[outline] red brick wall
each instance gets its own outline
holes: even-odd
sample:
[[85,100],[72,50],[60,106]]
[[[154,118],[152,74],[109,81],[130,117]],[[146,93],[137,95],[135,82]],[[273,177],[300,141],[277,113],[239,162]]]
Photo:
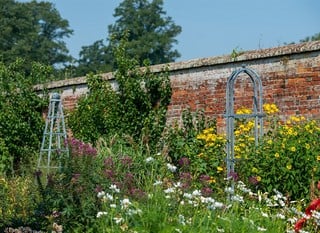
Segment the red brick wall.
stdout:
[[[217,117],[220,127],[223,127],[224,123],[223,115],[225,111],[226,86],[227,80],[234,70],[241,67],[244,64],[249,68],[257,72],[261,78],[263,87],[263,97],[265,103],[276,103],[280,110],[280,117],[284,119],[291,115],[302,114],[308,118],[320,119],[320,41],[260,50],[250,51],[240,54],[236,57],[231,57],[230,55],[200,59],[154,66],[152,68],[153,72],[158,72],[165,66],[169,66],[170,76],[173,92],[170,107],[169,105],[167,114],[168,124],[180,119],[183,109],[189,108],[193,111],[203,109],[207,116]],[[87,91],[84,76],[76,79],[51,83],[48,87],[53,91],[60,90],[64,103],[64,107],[71,110],[75,105],[77,99]],[[251,107],[252,101],[253,89],[248,77],[241,75],[237,80],[235,86],[235,106],[242,106]],[[106,79],[112,80],[112,73],[104,74]],[[42,85],[35,88],[41,89]]]

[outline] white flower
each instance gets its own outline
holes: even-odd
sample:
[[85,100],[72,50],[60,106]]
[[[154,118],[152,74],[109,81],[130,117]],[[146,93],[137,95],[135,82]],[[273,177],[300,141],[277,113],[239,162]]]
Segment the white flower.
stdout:
[[234,189],[231,187],[226,187],[225,190],[226,193],[233,194],[234,193]]
[[98,191],[97,197],[99,198],[103,198],[105,196],[105,192],[104,191],[100,191],[99,193]]
[[260,231],[267,231],[267,229],[262,227],[259,227],[258,225],[257,230]]
[[164,182],[157,180],[153,185],[155,186],[160,185]]
[[116,224],[121,224],[119,223],[123,222],[124,219],[121,217],[114,217],[113,220],[114,220]]
[[118,189],[116,185],[112,184],[113,185],[110,185],[109,189],[115,192],[115,193],[119,193],[120,191],[119,187]]
[[131,209],[130,208],[127,212],[128,215],[130,216],[138,214],[141,214],[142,212],[142,210],[140,209],[135,209],[137,210]]
[[110,204],[110,208],[116,208],[116,204]]
[[107,215],[109,213],[105,212],[98,212],[96,217],[99,218],[103,216],[103,215]]
[[129,199],[126,198],[120,201],[121,205],[121,208],[124,209],[128,208],[129,205],[131,205],[131,203]]
[[269,216],[267,213],[263,212],[261,212],[261,215],[264,217],[268,218]]
[[222,228],[216,228],[217,232],[224,232],[226,231]]
[[199,190],[195,190],[192,192],[192,196],[196,197],[197,196],[201,196],[201,191]]
[[171,172],[175,172],[177,169],[177,167],[171,164],[167,163],[167,167]]
[[107,200],[112,201],[113,201],[113,196],[108,193],[103,197]]
[[152,157],[148,157],[145,159],[146,163],[150,163],[154,161],[155,159]]
[[176,189],[172,187],[170,188],[164,190],[164,191],[166,194],[173,193],[175,190]]
[[285,219],[285,216],[282,214],[279,213],[275,216],[280,219]]
[[174,183],[174,187],[177,188],[181,187],[181,182],[176,182],[178,183]]
[[179,217],[179,223],[183,225],[185,225],[185,217],[183,215],[179,214],[178,219]]
[[185,193],[184,192],[183,197],[184,197],[188,199],[192,199],[193,196],[191,195],[193,194]]
[[224,204],[220,202],[214,202],[213,205],[215,208],[223,208],[224,206]]
[[235,195],[231,197],[231,200],[238,202],[244,202],[244,201],[243,197],[238,195]]

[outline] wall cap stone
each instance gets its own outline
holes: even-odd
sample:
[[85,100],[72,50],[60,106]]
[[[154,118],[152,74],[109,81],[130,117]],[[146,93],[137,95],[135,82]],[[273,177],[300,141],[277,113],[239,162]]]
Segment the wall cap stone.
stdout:
[[[313,42],[308,42],[296,44],[292,44],[283,46],[264,49],[253,50],[240,52],[234,55],[231,54],[227,55],[218,56],[203,58],[193,59],[185,61],[168,63],[164,64],[154,65],[150,67],[150,70],[155,73],[161,72],[167,68],[169,72],[198,68],[218,65],[237,62],[241,62],[245,64],[246,61],[262,59],[303,53],[316,51],[320,51],[320,41],[311,41]],[[85,85],[86,83],[86,77],[77,77],[69,79],[50,82],[50,83],[35,85],[34,88],[36,91],[40,91],[46,88],[50,90],[55,89],[70,87],[70,86]],[[100,74],[104,79],[109,80],[113,79],[114,77],[112,72]]]

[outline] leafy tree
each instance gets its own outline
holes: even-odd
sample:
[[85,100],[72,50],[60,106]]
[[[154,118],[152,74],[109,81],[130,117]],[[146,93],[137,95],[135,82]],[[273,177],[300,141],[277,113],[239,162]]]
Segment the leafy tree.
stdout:
[[118,20],[112,25],[108,25],[109,35],[109,44],[105,46],[101,40],[97,41],[92,45],[83,47],[78,61],[79,65],[77,74],[83,75],[90,72],[98,73],[99,71],[103,72],[110,71],[116,68],[116,59],[113,55],[113,48],[118,46],[122,38],[123,34],[129,32],[127,48],[127,52],[129,56],[135,58],[140,66],[143,65],[145,60],[148,60],[150,65],[172,62],[181,55],[176,49],[173,49],[173,45],[178,43],[175,38],[181,31],[181,27],[176,25],[173,21],[171,17],[165,17],[166,13],[163,9],[163,0],[152,0],[151,2],[147,0],[124,0],[115,10],[114,16]]
[[24,70],[25,64],[23,60],[19,59],[8,65],[0,62],[0,159],[0,173],[10,173],[14,171],[22,172],[21,169],[30,167],[33,160],[37,157],[44,124],[42,114],[47,103],[44,99],[40,98],[34,90],[32,84],[34,79],[38,79],[38,76],[49,76],[53,69],[34,63],[30,73],[27,75]]
[[88,46],[83,46],[81,51],[79,55],[80,55],[80,57],[78,61],[78,66],[76,69],[76,75],[80,75],[78,76],[84,75],[91,72],[95,73],[101,71],[107,72],[112,70],[112,59],[109,52],[107,47],[103,44],[103,40],[99,40]]
[[116,134],[121,135],[128,135],[137,141],[143,137],[146,144],[153,145],[158,142],[165,125],[166,119],[166,110],[171,98],[171,89],[169,77],[166,72],[155,74],[148,69],[140,69],[136,60],[131,58],[127,53],[128,42],[124,38],[115,51],[115,56],[118,69],[115,71],[116,89],[111,88],[110,81],[103,80],[99,75],[92,75],[88,77],[89,95],[85,96],[78,102],[78,106],[70,115],[68,119],[68,124],[72,130],[74,136],[88,142],[95,143],[99,137],[111,137]]
[[50,2],[39,2],[33,1],[24,3],[13,0],[0,0],[0,29],[1,33],[0,42],[0,58],[6,65],[16,60],[17,57],[21,57],[26,61],[25,66],[26,70],[30,69],[32,60],[48,65],[58,65],[68,62],[72,58],[68,55],[68,51],[65,43],[62,39],[71,35],[72,31],[69,27],[68,21],[61,18],[59,13]]
[[181,31],[181,26],[176,26],[171,17],[164,17],[166,13],[163,9],[163,0],[153,0],[150,2],[147,0],[124,0],[115,10],[114,17],[118,18],[114,24],[108,26],[109,33],[112,37],[111,43],[119,43],[123,34],[127,31],[129,31],[128,45],[128,52],[129,56],[135,57],[141,65],[145,59],[149,60],[151,64],[160,64],[175,61],[180,55],[178,51],[173,49],[173,44],[177,43],[176,37]]
[[310,38],[309,36],[301,40],[300,41],[300,42],[304,42],[315,41],[320,40],[320,33],[317,33],[312,36]]

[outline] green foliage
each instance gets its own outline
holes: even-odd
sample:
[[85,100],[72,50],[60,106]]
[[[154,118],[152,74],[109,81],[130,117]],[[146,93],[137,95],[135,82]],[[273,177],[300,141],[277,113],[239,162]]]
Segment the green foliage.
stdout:
[[116,55],[118,68],[115,74],[115,89],[111,87],[110,80],[103,80],[99,75],[92,75],[88,77],[89,94],[78,102],[78,106],[76,110],[72,112],[68,120],[70,127],[77,138],[94,143],[100,137],[111,137],[116,134],[121,135],[129,135],[138,141],[142,136],[150,145],[155,145],[159,139],[165,125],[165,119],[166,109],[171,97],[171,91],[170,82],[167,73],[154,74],[148,68],[140,69],[135,60],[128,58],[128,54],[126,54],[126,44],[125,39],[116,51]]
[[128,45],[129,50],[128,52],[131,57],[135,57],[141,66],[145,59],[149,60],[151,64],[158,64],[171,62],[180,56],[177,50],[172,50],[173,44],[178,42],[175,38],[181,31],[181,27],[174,24],[171,17],[164,17],[166,12],[162,10],[163,0],[154,0],[150,2],[146,0],[124,0],[115,10],[114,17],[118,17],[117,21],[112,25],[109,25],[109,33],[112,37],[111,43],[118,44],[121,40],[123,34],[127,31],[129,32]]
[[77,62],[78,62],[78,65],[75,70],[76,71],[75,75],[82,76],[80,75],[85,75],[91,73],[107,72],[111,71],[114,66],[113,61],[112,55],[111,51],[107,50],[110,49],[104,45],[102,40],[99,40],[88,46],[83,46],[81,51],[79,55],[80,57]]
[[[51,173],[45,178],[41,172],[36,172],[40,196],[41,198],[36,209],[34,217],[38,220],[39,225],[41,225],[42,229],[51,230],[53,223],[63,225],[63,230],[67,232],[90,232],[89,229],[93,226],[95,217],[96,205],[96,194],[95,189],[97,185],[103,183],[101,172],[102,161],[97,158],[97,150],[90,145],[73,138],[68,141],[70,149],[70,158],[64,163],[65,165],[62,170],[54,173]],[[45,184],[44,180],[48,181]]]
[[116,22],[108,27],[109,33],[108,39],[110,43],[105,45],[101,39],[88,46],[83,46],[80,55],[78,62],[78,67],[74,67],[76,75],[85,75],[91,72],[96,73],[114,71],[117,67],[117,58],[114,51],[119,45],[123,39],[124,34],[129,33],[127,47],[127,52],[129,57],[136,59],[138,66],[144,66],[146,59],[152,65],[157,64],[161,64],[175,61],[175,59],[180,57],[179,52],[172,47],[179,42],[174,38],[181,32],[181,27],[176,25],[173,21],[171,17],[165,17],[166,13],[163,9],[163,0],[154,0],[150,2],[146,0],[126,0],[121,2],[119,6],[115,10],[114,17],[117,18]]
[[1,172],[9,174],[8,173],[31,166],[31,164],[38,151],[43,129],[43,121],[42,114],[47,102],[38,96],[33,89],[32,80],[36,79],[40,76],[47,76],[50,72],[50,68],[38,64],[34,66],[30,75],[26,75],[23,68],[25,64],[23,60],[18,60],[6,67],[2,62],[0,65],[0,137],[1,166]]
[[48,65],[58,65],[70,61],[70,57],[65,43],[62,39],[70,36],[72,32],[69,28],[68,21],[61,18],[59,13],[50,2],[39,2],[35,1],[27,2],[19,2],[12,0],[0,0],[0,29],[1,33],[0,48],[0,60],[7,64],[8,64],[14,61],[19,57],[25,59],[27,62],[24,67],[25,70],[30,71],[31,63],[35,61]]
[[202,111],[200,111],[193,113],[188,109],[187,109],[182,112],[182,117],[180,125],[176,124],[172,127],[168,127],[163,140],[168,151],[168,155],[175,165],[182,157],[186,157],[192,159],[197,156],[200,152],[203,145],[196,139],[197,135],[201,133],[204,129],[214,127],[212,128],[215,132],[215,119],[210,119],[206,117]]
[[5,178],[0,175],[0,198],[1,202],[0,209],[0,228],[1,232],[4,232],[3,229],[6,226],[13,226],[11,227],[26,225],[30,225],[34,224],[33,213],[39,200],[39,193],[35,192],[36,188],[32,180],[28,177],[19,177]]
[[261,180],[257,185],[260,190],[269,192],[276,189],[285,194],[289,197],[294,200],[305,198],[309,200],[314,194],[314,190],[315,182],[320,179],[320,174],[319,159],[320,149],[315,141],[320,135],[320,129],[318,125],[315,121],[305,121],[303,117],[292,117],[291,120],[282,125],[278,126],[265,137],[259,148],[252,150],[254,153],[248,155],[246,159],[241,162],[239,170],[244,173],[246,177],[260,176]]

